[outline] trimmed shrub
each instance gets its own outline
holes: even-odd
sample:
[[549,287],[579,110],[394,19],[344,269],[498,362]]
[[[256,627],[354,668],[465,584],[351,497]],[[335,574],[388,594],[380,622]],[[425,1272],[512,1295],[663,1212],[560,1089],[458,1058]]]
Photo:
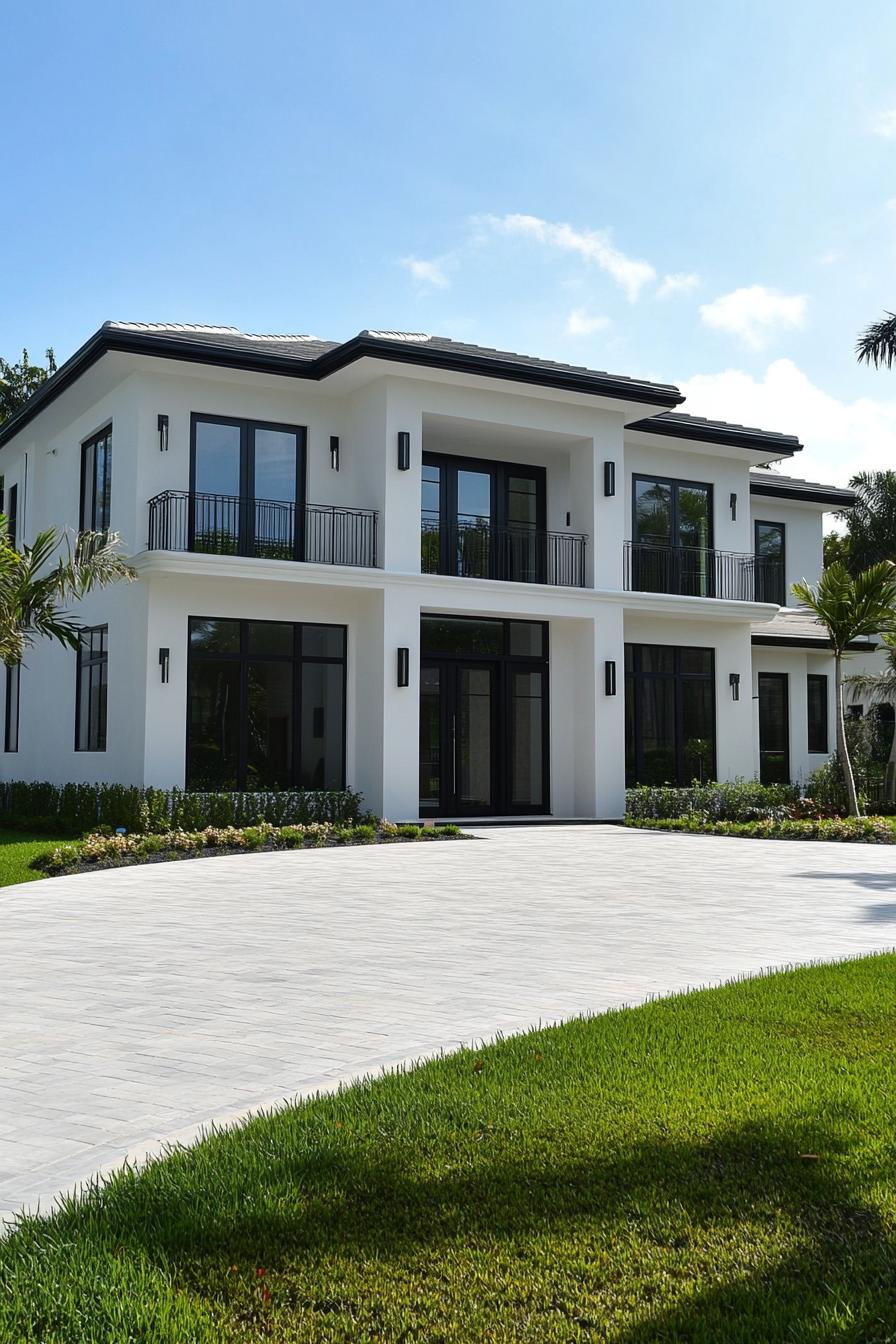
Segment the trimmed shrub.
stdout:
[[626,816],[633,819],[672,819],[692,815],[702,816],[710,820],[746,822],[771,817],[786,817],[791,807],[800,800],[799,786],[782,784],[764,785],[754,780],[738,780],[731,782],[695,783],[688,787],[639,786],[626,791]]
[[318,822],[354,824],[362,819],[361,795],[349,789],[326,792],[289,791],[200,793],[108,784],[66,784],[12,782],[0,785],[0,825],[26,830],[61,832],[74,835],[123,828],[130,834],[165,833],[174,830],[198,831],[210,826],[243,828],[264,823],[279,827],[291,824],[305,825]]
[[749,838],[803,841],[815,840],[883,844],[896,844],[896,820],[880,817],[793,819],[777,819],[769,818],[745,822],[711,821],[699,815],[691,814],[672,819],[627,818],[625,825],[636,828]]

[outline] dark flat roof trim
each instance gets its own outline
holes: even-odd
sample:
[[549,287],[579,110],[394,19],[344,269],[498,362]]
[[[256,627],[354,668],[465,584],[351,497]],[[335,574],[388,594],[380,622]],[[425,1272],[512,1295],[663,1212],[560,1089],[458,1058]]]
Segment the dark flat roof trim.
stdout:
[[675,386],[648,383],[607,374],[572,371],[480,355],[414,345],[375,337],[359,336],[307,362],[269,351],[221,346],[184,337],[105,327],[96,332],[0,429],[1,447],[108,351],[119,351],[319,381],[364,357],[452,371],[666,407],[678,405],[684,398]]
[[[818,650],[829,650],[831,646],[828,638],[824,636],[815,637],[809,636],[786,636],[764,635],[755,633],[751,635],[752,645],[772,647],[799,648],[812,648]],[[846,646],[849,651],[872,651],[876,646],[869,641],[854,641]]]
[[652,419],[640,420],[627,426],[629,430],[730,446],[762,452],[773,450],[781,456],[790,456],[804,447],[795,436],[777,434],[773,432],[704,422],[698,419],[690,420],[685,416],[662,415]]
[[772,480],[768,482],[758,482],[751,479],[750,486],[751,495],[799,500],[826,505],[839,509],[851,507],[855,502],[855,493],[849,490],[832,487],[828,489],[820,489],[786,483],[779,483]]

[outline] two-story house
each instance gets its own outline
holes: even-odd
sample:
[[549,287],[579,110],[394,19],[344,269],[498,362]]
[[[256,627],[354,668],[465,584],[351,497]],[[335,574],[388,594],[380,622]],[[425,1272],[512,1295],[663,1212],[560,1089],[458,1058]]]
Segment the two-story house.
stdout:
[[411,333],[366,331],[342,344],[305,337],[246,335],[232,328],[107,322],[0,431],[4,504],[19,542],[49,524],[120,531],[140,581],[89,595],[78,614],[85,626],[80,653],[43,643],[7,675],[3,778],[106,781],[204,789],[355,786],[371,808],[395,818],[543,815],[607,819],[623,815],[625,783],[761,776],[770,780],[805,776],[829,753],[834,715],[832,665],[822,632],[791,604],[790,583],[821,572],[822,513],[849,505],[851,494],[764,470],[801,449],[795,437],[682,415],[678,388]]

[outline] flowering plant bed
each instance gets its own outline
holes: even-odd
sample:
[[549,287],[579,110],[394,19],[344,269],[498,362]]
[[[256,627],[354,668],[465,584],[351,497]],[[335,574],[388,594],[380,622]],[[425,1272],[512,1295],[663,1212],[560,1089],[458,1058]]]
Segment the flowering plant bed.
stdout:
[[693,813],[673,818],[626,818],[625,825],[630,827],[655,830],[780,840],[816,840],[878,844],[896,844],[896,818],[875,816],[828,818],[823,817],[796,819],[768,818],[742,822],[710,820],[705,815]]
[[364,824],[350,825],[328,822],[315,822],[277,827],[265,822],[243,828],[210,826],[198,831],[173,830],[162,834],[90,834],[82,840],[58,845],[37,855],[29,865],[32,869],[47,875],[61,875],[129,865],[240,853],[470,838],[455,825],[422,826],[397,824],[382,820],[373,819]]

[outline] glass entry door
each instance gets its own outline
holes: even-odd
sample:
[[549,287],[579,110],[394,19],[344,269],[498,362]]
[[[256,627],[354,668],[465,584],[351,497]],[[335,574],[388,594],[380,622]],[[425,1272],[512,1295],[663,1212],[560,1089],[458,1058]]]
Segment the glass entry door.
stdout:
[[547,765],[547,634],[543,623],[452,617],[423,617],[420,722],[420,805],[421,815],[470,816],[542,813],[548,810]]

